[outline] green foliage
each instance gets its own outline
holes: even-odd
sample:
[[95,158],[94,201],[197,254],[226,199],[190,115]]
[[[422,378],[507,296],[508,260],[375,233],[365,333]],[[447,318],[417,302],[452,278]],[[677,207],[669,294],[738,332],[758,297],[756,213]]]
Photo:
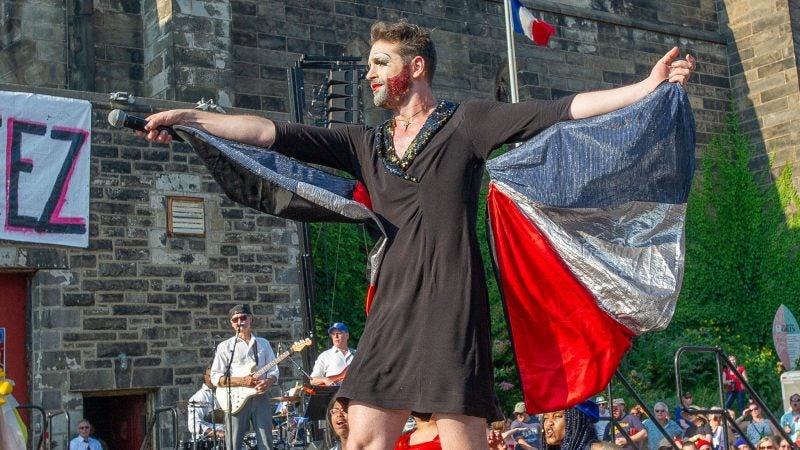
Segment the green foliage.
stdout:
[[330,344],[327,339],[327,328],[334,322],[344,322],[350,330],[350,346],[355,347],[363,331],[365,320],[365,301],[368,284],[368,275],[367,256],[373,244],[363,225],[331,223],[311,224],[311,240],[316,296],[314,308],[315,322],[315,334],[320,337],[317,343],[320,349],[326,349]]

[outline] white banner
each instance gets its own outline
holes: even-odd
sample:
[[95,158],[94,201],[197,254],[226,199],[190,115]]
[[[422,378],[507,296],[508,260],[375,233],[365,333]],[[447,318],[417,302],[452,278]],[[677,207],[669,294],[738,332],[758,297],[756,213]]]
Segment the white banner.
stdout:
[[35,94],[0,91],[0,145],[2,150],[0,206],[0,239],[81,247],[88,247],[89,187],[90,180],[91,104],[87,101]]

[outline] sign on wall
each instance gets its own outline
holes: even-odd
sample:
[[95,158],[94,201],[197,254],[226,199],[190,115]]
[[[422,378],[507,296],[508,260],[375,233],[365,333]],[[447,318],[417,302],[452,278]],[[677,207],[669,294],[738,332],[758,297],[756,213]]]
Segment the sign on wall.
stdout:
[[88,247],[89,184],[90,180],[91,104],[86,101],[35,94],[0,91],[0,145],[2,162],[0,166],[0,189],[0,239],[81,247]]
[[773,322],[773,339],[776,352],[786,370],[792,370],[796,368],[795,363],[800,357],[800,326],[790,310],[782,303],[776,312]]

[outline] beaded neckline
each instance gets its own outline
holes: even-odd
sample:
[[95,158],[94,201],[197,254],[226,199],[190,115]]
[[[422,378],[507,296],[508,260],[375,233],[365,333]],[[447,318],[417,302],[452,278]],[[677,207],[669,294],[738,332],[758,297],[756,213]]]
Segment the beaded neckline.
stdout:
[[402,158],[397,157],[393,143],[394,127],[395,119],[389,119],[376,128],[375,149],[384,165],[389,172],[406,180],[417,182],[417,179],[406,172],[418,155],[437,132],[445,125],[459,105],[442,99],[425,122],[416,137],[411,141]]

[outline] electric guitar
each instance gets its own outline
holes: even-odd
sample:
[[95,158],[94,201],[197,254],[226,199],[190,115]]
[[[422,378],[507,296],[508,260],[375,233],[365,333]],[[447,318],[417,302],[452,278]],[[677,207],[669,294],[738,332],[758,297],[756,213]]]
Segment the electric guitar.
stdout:
[[344,379],[346,377],[349,366],[348,366],[341,372],[339,374],[328,377],[331,381],[331,382],[332,383],[328,384],[323,383],[322,386],[337,386],[341,384],[341,383]]
[[[251,397],[258,395],[255,388],[243,386],[234,386],[230,387],[230,405],[228,401],[228,387],[221,386],[216,389],[215,395],[220,405],[221,409],[228,413],[234,414],[238,413]],[[296,341],[288,350],[282,353],[270,362],[253,372],[254,365],[249,369],[242,369],[236,372],[232,373],[232,376],[242,377],[250,375],[257,379],[288,357],[291,353],[300,351],[312,343],[310,337],[300,341]]]

